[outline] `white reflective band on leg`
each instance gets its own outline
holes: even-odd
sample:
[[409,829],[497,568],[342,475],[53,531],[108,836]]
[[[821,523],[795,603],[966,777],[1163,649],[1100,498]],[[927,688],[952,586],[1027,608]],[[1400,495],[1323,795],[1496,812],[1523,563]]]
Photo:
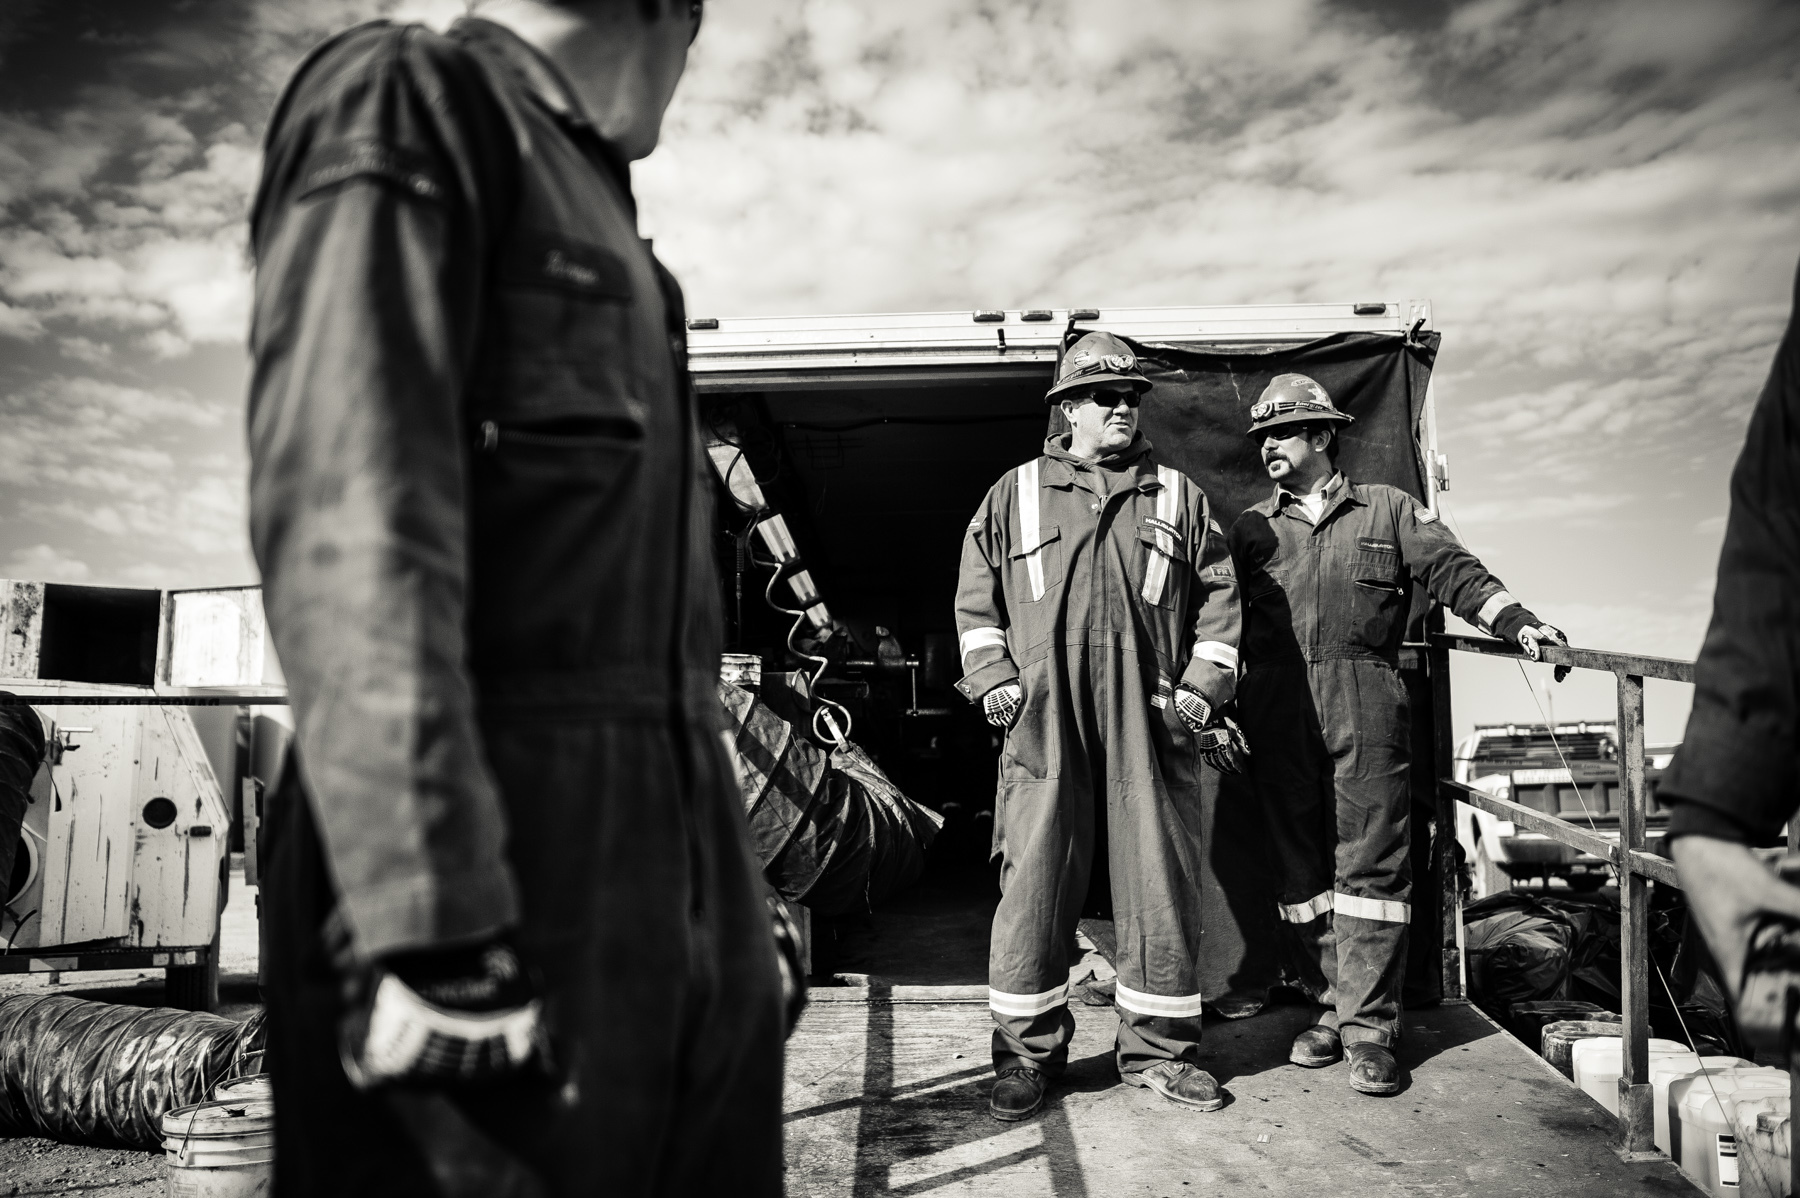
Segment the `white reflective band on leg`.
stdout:
[[1488,599],[1477,614],[1476,621],[1484,630],[1491,632],[1493,620],[1506,608],[1519,602],[1508,591],[1501,590]]
[[1143,1015],[1174,1018],[1192,1018],[1201,1016],[1204,1000],[1201,994],[1175,997],[1152,995],[1133,990],[1120,982],[1116,984],[1115,1001],[1116,1005]]
[[963,633],[960,639],[961,656],[966,666],[969,656],[977,649],[989,647],[998,647],[1004,650],[1007,644],[1005,631],[996,627],[980,627],[971,629]]
[[1410,923],[1411,913],[1410,903],[1374,899],[1337,893],[1332,896],[1334,909],[1337,914],[1365,920],[1404,924]]
[[1041,600],[1046,589],[1039,540],[1040,534],[1038,464],[1035,459],[1018,469],[1018,502],[1021,538],[1033,601]]
[[1207,660],[1227,670],[1236,671],[1239,664],[1239,655],[1237,649],[1224,643],[1215,641],[1204,641],[1196,644],[1192,654],[1195,658]]
[[[1165,588],[1173,547],[1173,539],[1163,528],[1153,526],[1152,535],[1160,552],[1150,551],[1142,594],[1146,602],[1160,603]],[[1156,517],[1167,525],[1175,525],[1180,495],[1179,474],[1170,467],[1158,467],[1158,478],[1161,485],[1156,501]]]
[[1327,891],[1315,896],[1311,899],[1299,904],[1278,904],[1279,915],[1284,921],[1292,923],[1306,923],[1318,918],[1333,909],[1333,892]]
[[1008,993],[990,988],[990,1008],[997,1013],[1015,1017],[1033,1017],[1066,1005],[1068,997],[1068,983],[1043,993],[1025,995]]

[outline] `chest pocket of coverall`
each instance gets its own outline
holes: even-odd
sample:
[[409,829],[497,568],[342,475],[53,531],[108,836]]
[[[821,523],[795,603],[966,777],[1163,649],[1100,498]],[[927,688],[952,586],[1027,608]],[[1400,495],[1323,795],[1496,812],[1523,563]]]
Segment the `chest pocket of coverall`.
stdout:
[[[1038,601],[1063,582],[1064,558],[1059,527],[1055,525],[1042,525],[1039,529],[1036,549],[1029,549],[1022,545],[1014,548],[1009,555],[1016,576],[1023,575],[1024,589],[1017,597],[1030,601]],[[1047,627],[1040,631],[1047,635]]]
[[1145,600],[1160,608],[1175,608],[1184,592],[1181,577],[1189,560],[1184,539],[1168,532],[1160,533],[1148,523],[1139,523],[1138,538],[1144,547],[1141,593]]
[[1407,578],[1401,564],[1397,543],[1379,538],[1359,537],[1355,549],[1349,552],[1349,573],[1353,583],[1352,618],[1357,623],[1353,630],[1362,642],[1375,648],[1386,644],[1394,627],[1404,621],[1408,604]]
[[635,306],[629,271],[620,257],[601,246],[547,234],[524,233],[500,254],[495,318],[502,333],[491,392],[477,403],[472,483],[479,494],[470,511],[477,568],[473,572],[475,610],[498,618],[480,620],[475,630],[476,659],[518,670],[600,662],[621,651],[591,619],[599,593],[632,583],[630,578],[600,579],[581,563],[627,561],[635,530],[629,486],[640,469],[646,430],[645,409],[636,396],[631,321]]

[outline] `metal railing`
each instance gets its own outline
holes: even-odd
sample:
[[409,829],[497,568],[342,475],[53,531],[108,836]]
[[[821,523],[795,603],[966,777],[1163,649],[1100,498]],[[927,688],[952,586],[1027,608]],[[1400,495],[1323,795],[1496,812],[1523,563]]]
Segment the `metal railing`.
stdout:
[[1519,647],[1496,639],[1438,633],[1431,636],[1427,653],[1432,692],[1438,829],[1434,866],[1441,889],[1443,988],[1446,999],[1463,999],[1459,871],[1456,860],[1455,802],[1460,801],[1607,862],[1617,874],[1621,917],[1621,1005],[1623,1054],[1615,1148],[1627,1160],[1659,1156],[1654,1143],[1653,1089],[1648,1074],[1649,1007],[1651,963],[1648,940],[1648,883],[1681,886],[1672,862],[1644,850],[1648,804],[1644,723],[1644,687],[1646,678],[1693,683],[1695,663],[1673,659],[1544,645],[1541,660],[1552,665],[1611,673],[1616,677],[1618,756],[1620,771],[1618,840],[1454,780],[1449,664],[1451,651],[1523,659]]

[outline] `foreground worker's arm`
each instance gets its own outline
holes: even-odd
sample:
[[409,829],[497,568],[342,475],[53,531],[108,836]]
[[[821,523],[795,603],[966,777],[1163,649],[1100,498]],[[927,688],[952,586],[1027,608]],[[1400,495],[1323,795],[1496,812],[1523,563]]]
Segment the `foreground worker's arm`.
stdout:
[[518,900],[504,855],[506,824],[476,722],[464,634],[467,576],[465,429],[459,407],[472,366],[487,240],[480,180],[493,177],[505,125],[464,61],[433,60],[405,30],[363,28],[335,41],[303,69],[274,114],[251,230],[257,265],[252,345],[256,366],[250,395],[251,523],[268,619],[291,691],[300,767],[315,810],[352,953],[362,961],[418,950],[480,943],[514,923]]
[[1750,930],[1765,913],[1800,920],[1800,891],[1777,880],[1753,855],[1750,844],[1772,841],[1800,806],[1800,446],[1800,287],[1797,280],[1795,311],[1757,405],[1731,481],[1731,507],[1718,569],[1712,619],[1696,665],[1696,689],[1685,737],[1658,791],[1658,801],[1674,806],[1668,837],[1687,897],[1730,986],[1739,987]]
[[1022,702],[1018,669],[1008,652],[1006,629],[1009,625],[1001,573],[1007,559],[1008,531],[1005,517],[1010,505],[1000,497],[1005,482],[991,490],[970,522],[964,537],[956,600],[956,624],[964,676],[955,686],[969,701],[981,704],[990,721],[999,727],[1009,727],[1016,721]]
[[1235,698],[1242,615],[1238,585],[1230,551],[1224,533],[1210,511],[1210,503],[1202,494],[1190,517],[1193,534],[1190,555],[1194,571],[1192,590],[1195,619],[1192,651],[1177,688],[1197,692],[1203,699],[1214,714]]
[[1436,516],[1415,501],[1404,498],[1411,511],[1397,513],[1396,522],[1405,563],[1431,594],[1460,618],[1501,639],[1522,645],[1533,661],[1537,659],[1540,642],[1566,643],[1563,634],[1525,608],[1483,564],[1458,541]]

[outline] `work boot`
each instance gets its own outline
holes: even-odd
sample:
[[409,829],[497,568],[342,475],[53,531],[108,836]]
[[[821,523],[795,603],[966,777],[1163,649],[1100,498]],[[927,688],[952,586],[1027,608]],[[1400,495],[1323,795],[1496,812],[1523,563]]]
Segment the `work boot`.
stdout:
[[1339,1060],[1344,1053],[1337,1029],[1321,1025],[1314,1025],[1301,1032],[1292,1043],[1289,1059],[1291,1063],[1310,1068],[1318,1068],[1328,1066]]
[[1151,1089],[1171,1102],[1203,1111],[1217,1110],[1225,1105],[1225,1095],[1215,1079],[1208,1073],[1189,1063],[1180,1061],[1160,1061],[1144,1070],[1120,1074],[1124,1084]]
[[1350,1086],[1358,1092],[1374,1095],[1392,1095],[1400,1089],[1400,1074],[1394,1053],[1388,1048],[1374,1042],[1352,1043],[1347,1048],[1350,1064]]
[[990,1096],[990,1113],[997,1120],[1010,1122],[1024,1120],[1036,1113],[1042,1105],[1048,1083],[1041,1071],[1023,1066],[1016,1066],[1000,1071]]

